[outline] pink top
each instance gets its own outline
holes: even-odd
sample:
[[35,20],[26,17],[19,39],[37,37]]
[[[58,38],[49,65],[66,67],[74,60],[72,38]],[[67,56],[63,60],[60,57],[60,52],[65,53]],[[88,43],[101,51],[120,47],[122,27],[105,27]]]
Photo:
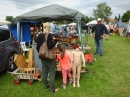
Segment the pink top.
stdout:
[[70,67],[71,67],[71,60],[69,54],[65,52],[63,59],[61,59],[61,54],[58,54],[57,56],[58,61],[59,60],[61,68]]

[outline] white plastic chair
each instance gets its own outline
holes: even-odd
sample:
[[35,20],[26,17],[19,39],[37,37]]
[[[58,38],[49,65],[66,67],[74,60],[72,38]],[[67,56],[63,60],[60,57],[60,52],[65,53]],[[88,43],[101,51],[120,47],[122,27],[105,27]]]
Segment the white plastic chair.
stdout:
[[25,42],[20,42],[20,44],[22,48],[24,55],[26,51],[28,51],[30,50],[26,48]]

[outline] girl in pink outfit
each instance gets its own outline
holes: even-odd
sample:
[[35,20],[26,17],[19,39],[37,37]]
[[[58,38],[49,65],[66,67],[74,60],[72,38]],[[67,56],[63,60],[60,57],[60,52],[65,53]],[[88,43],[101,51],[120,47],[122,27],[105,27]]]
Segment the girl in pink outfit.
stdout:
[[69,84],[71,84],[73,82],[71,72],[70,74],[71,66],[71,59],[69,55],[65,50],[65,45],[61,44],[59,47],[60,54],[57,55],[57,59],[59,60],[61,69],[62,71],[63,83],[62,87],[64,88],[62,89],[66,89],[67,77],[68,74],[69,80]]

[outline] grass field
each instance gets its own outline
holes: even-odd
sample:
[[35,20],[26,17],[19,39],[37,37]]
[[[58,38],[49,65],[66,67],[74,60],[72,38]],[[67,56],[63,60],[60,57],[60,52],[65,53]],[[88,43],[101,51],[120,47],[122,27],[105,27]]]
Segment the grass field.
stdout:
[[[72,85],[67,85],[67,89],[65,90],[64,90],[61,88],[62,82],[61,72],[57,72],[56,75],[56,86],[60,88],[59,91],[53,94],[50,93],[49,89],[45,89],[43,88],[43,84],[42,82],[34,81],[33,85],[29,85],[27,84],[27,80],[21,80],[21,84],[17,86],[13,84],[14,78],[14,76],[10,74],[5,73],[1,73],[0,76],[0,97],[130,97],[130,49],[130,41],[127,37],[124,41],[123,37],[121,37],[116,35],[114,36],[109,36],[109,40],[108,41],[104,40],[103,42],[104,52],[104,56],[101,57],[97,55],[95,57],[97,61],[94,61],[93,65],[90,65],[86,64],[86,66],[89,70],[91,72],[87,73],[82,73],[81,75],[80,86],[82,87],[78,88],[78,87],[73,88]],[[92,48],[91,51],[93,54],[95,50],[95,46],[94,41],[89,35],[88,39],[88,43],[91,48]],[[95,73],[92,72],[94,69]]]

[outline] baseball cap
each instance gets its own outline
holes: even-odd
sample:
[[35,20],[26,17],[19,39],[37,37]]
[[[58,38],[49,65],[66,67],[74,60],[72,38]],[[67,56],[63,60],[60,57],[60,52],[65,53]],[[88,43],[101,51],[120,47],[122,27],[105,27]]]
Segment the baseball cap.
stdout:
[[101,18],[98,18],[97,21],[101,21]]

